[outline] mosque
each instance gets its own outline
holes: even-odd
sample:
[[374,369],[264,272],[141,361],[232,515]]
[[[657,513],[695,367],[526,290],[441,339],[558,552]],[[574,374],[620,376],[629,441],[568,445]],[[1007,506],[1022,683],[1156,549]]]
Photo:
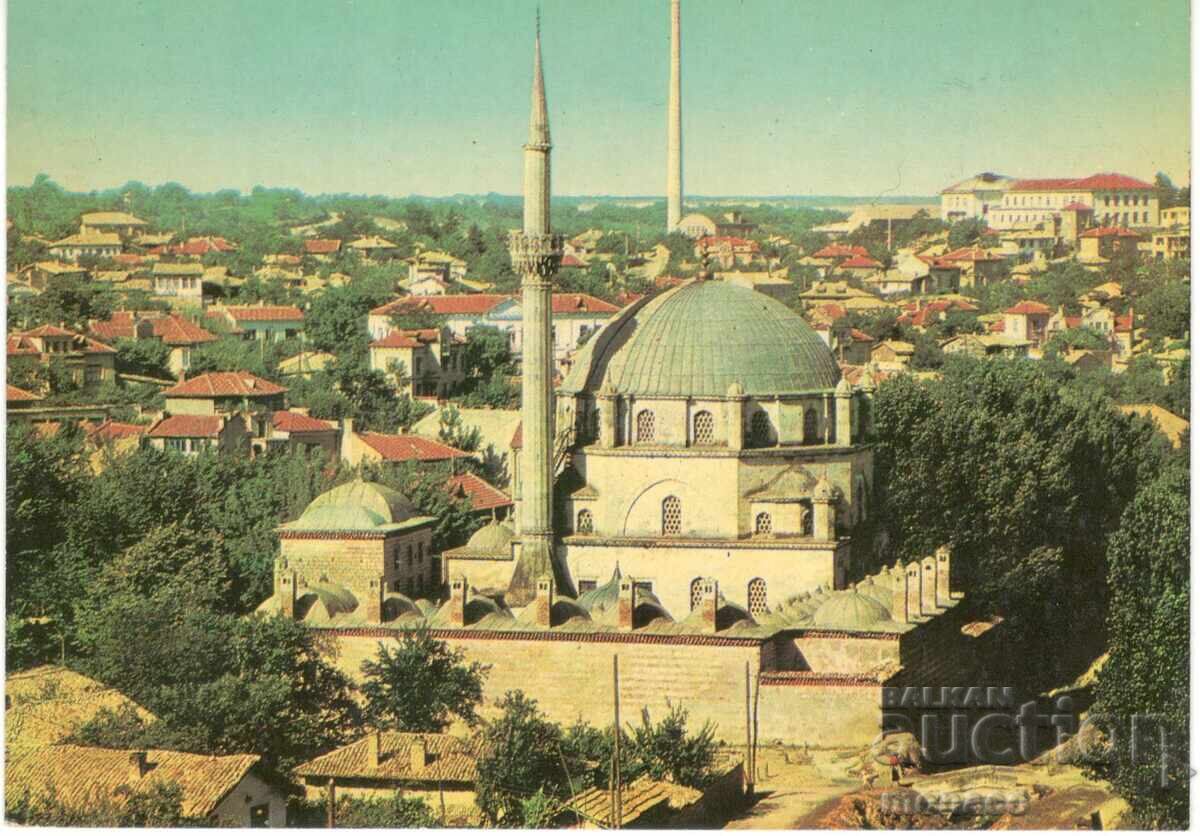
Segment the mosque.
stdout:
[[[422,624],[473,660],[491,665],[486,697],[522,688],[556,721],[611,720],[611,687],[594,676],[619,657],[624,705],[661,707],[666,697],[735,740],[744,728],[743,670],[752,672],[763,691],[760,719],[773,739],[823,746],[869,741],[881,728],[881,689],[886,686],[968,684],[987,629],[968,629],[958,593],[952,590],[949,550],[851,582],[849,559],[850,531],[869,515],[872,491],[871,388],[853,388],[842,376],[831,352],[802,318],[768,296],[703,276],[638,301],[620,312],[588,341],[554,393],[550,295],[564,242],[550,226],[550,139],[539,32],[535,52],[529,141],[524,146],[524,224],[510,241],[514,266],[522,277],[522,425],[514,472],[515,527],[492,521],[459,548],[432,556],[429,520],[385,487],[357,480],[318,497],[296,521],[281,526],[274,592],[259,611],[283,613],[336,640],[338,664],[353,676],[381,642]],[[672,0],[672,108],[678,108],[679,0]],[[677,221],[680,176],[668,175],[669,211]],[[668,143],[673,166],[678,163],[678,113],[672,113]]]

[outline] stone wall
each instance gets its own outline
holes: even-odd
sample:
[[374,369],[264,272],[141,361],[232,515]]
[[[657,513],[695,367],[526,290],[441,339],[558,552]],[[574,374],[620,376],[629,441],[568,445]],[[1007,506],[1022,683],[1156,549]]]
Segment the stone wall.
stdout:
[[[371,583],[383,577],[385,588],[406,593],[433,589],[440,579],[433,577],[432,535],[430,528],[426,527],[384,538],[322,537],[282,536],[280,540],[280,557],[287,562],[287,567],[310,585],[325,581],[347,588],[363,601]],[[414,556],[411,562],[408,557],[410,548]]]
[[803,670],[824,673],[864,674],[889,664],[900,664],[901,642],[899,637],[867,637],[838,632],[810,630],[796,636],[781,636],[776,638],[777,670]]
[[867,679],[778,674],[774,676],[765,675],[760,686],[758,712],[758,739],[761,746],[779,740],[788,745],[807,745],[817,747],[843,747],[867,745],[880,733],[882,718],[882,694],[880,684]]

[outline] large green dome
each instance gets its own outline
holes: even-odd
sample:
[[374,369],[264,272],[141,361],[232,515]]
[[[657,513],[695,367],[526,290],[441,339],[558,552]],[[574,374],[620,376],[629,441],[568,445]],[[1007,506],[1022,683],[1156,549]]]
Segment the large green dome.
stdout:
[[606,390],[619,395],[658,396],[725,396],[735,383],[747,395],[774,395],[834,389],[841,373],[832,353],[815,331],[797,314],[778,301],[756,291],[715,280],[695,280],[629,306],[605,326],[581,350],[561,389],[568,394]]
[[417,510],[404,495],[381,484],[356,479],[325,492],[313,500],[298,519],[280,528],[292,531],[368,531],[419,519]]

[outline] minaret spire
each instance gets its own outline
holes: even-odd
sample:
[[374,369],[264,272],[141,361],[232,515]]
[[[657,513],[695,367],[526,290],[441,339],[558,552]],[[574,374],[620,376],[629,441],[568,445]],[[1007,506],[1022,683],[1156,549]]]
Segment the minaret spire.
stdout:
[[681,67],[680,0],[670,0],[670,73],[668,93],[668,146],[667,179],[667,232],[675,231],[682,217],[682,143],[681,120]]
[[523,447],[518,464],[522,498],[518,507],[519,556],[511,578],[506,602],[514,606],[523,606],[534,598],[538,580],[547,574],[555,578],[557,589],[573,589],[555,559],[552,517],[554,464],[553,355],[551,314],[552,282],[563,257],[563,237],[550,232],[551,143],[542,64],[539,11],[535,38],[529,138],[524,147],[524,200],[523,229],[510,237],[510,252],[515,270],[521,275],[522,351],[522,421]]

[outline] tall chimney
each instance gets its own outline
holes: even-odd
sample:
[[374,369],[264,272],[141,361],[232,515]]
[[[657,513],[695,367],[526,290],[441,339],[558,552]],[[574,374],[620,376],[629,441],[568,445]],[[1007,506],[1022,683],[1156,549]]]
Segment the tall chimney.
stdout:
[[147,755],[147,751],[135,751],[130,753],[129,758],[129,773],[128,778],[130,782],[134,782],[138,781],[145,776],[148,770]]
[[371,624],[382,624],[383,618],[384,582],[381,578],[373,578],[369,581],[369,585],[365,607],[366,621]]
[[451,625],[459,627],[465,626],[466,587],[467,583],[465,576],[461,575],[451,580],[449,618]]
[[552,503],[554,416],[551,386],[554,362],[551,323],[551,284],[563,258],[563,237],[551,232],[550,211],[551,145],[541,55],[539,22],[535,46],[532,100],[528,141],[524,146],[524,229],[509,238],[510,255],[516,272],[522,277],[522,420],[523,448],[521,458],[522,504],[520,510],[520,554],[511,578],[506,600],[515,606],[525,606],[534,599],[537,578],[554,574]]
[[632,577],[621,577],[619,584],[618,611],[618,630],[633,631],[635,624],[636,600],[636,583]]
[[680,25],[680,0],[670,0],[671,35],[670,40],[670,74],[668,94],[667,228],[668,233],[675,231],[682,217],[682,158],[680,54],[681,50]]
[[536,626],[547,628],[552,627],[552,616],[555,594],[554,577],[547,575],[538,579],[535,599],[533,604]]
[[934,556],[927,556],[921,560],[921,615],[934,615],[938,613],[936,574],[936,562]]
[[936,575],[936,602],[939,607],[947,607],[955,602],[950,590],[950,548],[944,544],[935,550],[935,557],[937,562]]
[[713,578],[705,578],[701,583],[699,608],[701,612],[701,619],[708,630],[715,633],[718,629],[717,620],[719,597],[719,589],[718,582]]
[[381,760],[381,731],[375,730],[367,735],[367,766],[375,770],[379,767]]
[[411,772],[415,774],[420,774],[424,772],[429,762],[429,755],[427,743],[423,736],[418,736],[410,746],[410,762]]

